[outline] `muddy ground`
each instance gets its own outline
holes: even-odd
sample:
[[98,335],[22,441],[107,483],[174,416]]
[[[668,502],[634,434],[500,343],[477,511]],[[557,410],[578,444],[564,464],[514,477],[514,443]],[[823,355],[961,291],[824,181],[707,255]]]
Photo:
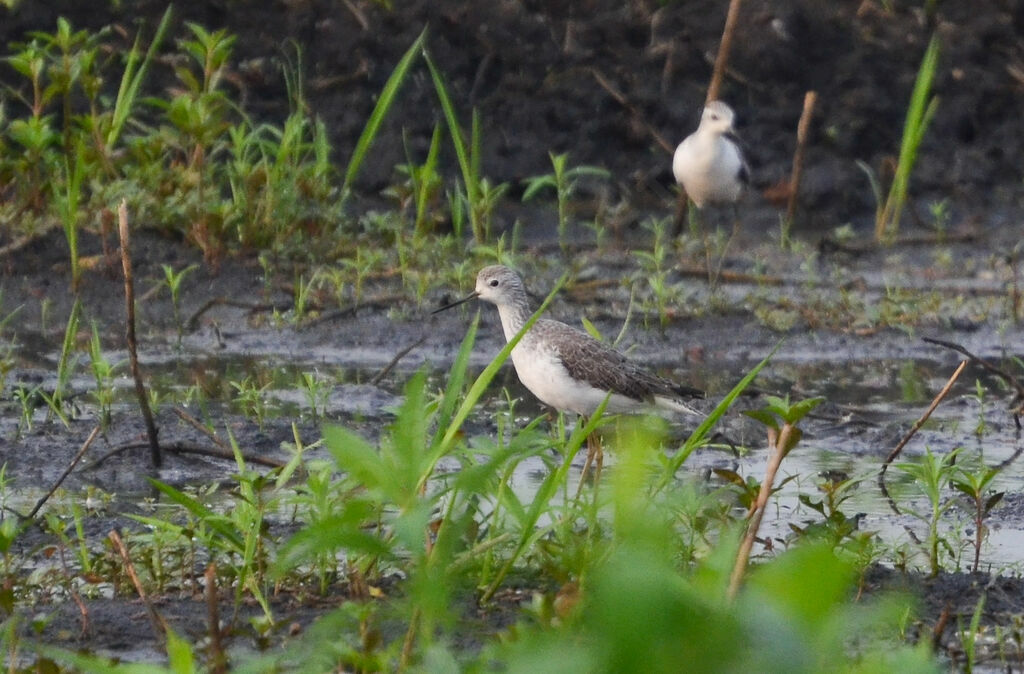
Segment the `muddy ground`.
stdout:
[[[814,428],[823,443],[879,463],[928,402],[892,400],[897,362],[918,362],[930,397],[956,365],[956,355],[920,341],[922,334],[941,337],[1001,363],[1024,354],[1019,298],[1011,293],[1020,267],[1024,84],[1024,0],[941,3],[936,25],[944,47],[935,89],[942,102],[920,153],[906,233],[927,240],[886,248],[821,246],[837,226],[851,223],[858,244],[869,240],[874,201],[857,159],[882,171],[897,151],[905,109],[930,24],[916,3],[833,2],[747,1],[722,97],[735,107],[754,170],[755,189],[743,205],[742,229],[724,268],[774,279],[728,283],[711,299],[705,281],[674,270],[670,280],[693,279],[664,331],[655,317],[635,321],[627,337],[635,358],[718,394],[786,337],[764,380],[768,390],[825,395],[837,408]],[[616,334],[626,313],[630,291],[615,282],[639,269],[633,250],[648,247],[651,235],[637,224],[674,207],[668,150],[696,125],[725,13],[725,2],[470,2],[463,0],[381,3],[312,0],[295,2],[176,2],[176,17],[238,33],[233,79],[252,115],[279,122],[287,112],[284,82],[277,67],[289,38],[304,46],[309,105],[329,126],[337,162],[344,163],[394,63],[425,26],[430,51],[447,77],[460,111],[477,106],[484,124],[482,174],[513,185],[508,205],[497,216],[503,229],[519,218],[536,268],[527,285],[541,298],[567,265],[554,246],[554,208],[517,205],[523,178],[549,171],[548,151],[571,153],[571,162],[605,167],[614,174],[609,186],[584,195],[583,213],[614,207],[616,232],[601,250],[585,242],[574,251],[575,282],[552,307],[553,315],[571,322],[585,314],[607,334]],[[469,315],[454,313],[427,319],[428,310],[467,289],[434,290],[422,305],[403,297],[394,278],[372,281],[360,306],[300,328],[274,326],[268,307],[289,308],[288,271],[268,280],[253,257],[241,253],[216,272],[200,268],[183,286],[182,313],[189,317],[215,298],[248,298],[262,307],[215,306],[198,317],[178,351],[167,293],[154,293],[140,308],[143,360],[148,370],[215,388],[268,362],[340,372],[327,415],[372,436],[386,422],[407,375],[424,362],[443,373],[455,352]],[[21,307],[11,327],[18,361],[1,396],[0,455],[16,485],[49,485],[56,479],[95,423],[86,404],[70,430],[44,421],[14,441],[19,412],[12,391],[52,379],[64,322],[71,306],[64,239],[53,232],[0,262],[4,312]],[[943,574],[934,581],[878,569],[869,585],[912,585],[923,597],[922,625],[935,625],[946,608],[967,622],[982,588],[994,587],[985,622],[1007,626],[1024,611],[1018,576]],[[402,129],[414,153],[423,155],[440,112],[425,70],[409,81],[362,177],[356,209],[375,206],[404,156]],[[165,7],[159,2],[100,3],[23,1],[15,10],[0,6],[0,38],[9,43],[30,30],[52,30],[57,15],[66,15],[77,29],[121,25],[127,47],[140,23],[152,26]],[[80,642],[78,610],[71,602],[55,607],[48,634],[57,640],[113,654],[152,656],[151,636],[133,601],[91,602],[91,629]],[[763,193],[787,175],[803,95],[812,88],[820,94],[805,170],[795,252],[780,252],[776,242],[779,212]],[[146,494],[147,456],[137,449],[71,475],[69,487],[93,485],[121,494],[96,527],[132,526],[123,515],[141,508],[131,495]],[[86,317],[97,320],[114,360],[123,359],[121,280],[99,269],[88,274],[81,292]],[[866,307],[886,305],[895,288],[939,292],[939,305],[908,315],[906,329],[886,327],[827,309],[848,293],[860,294]],[[155,283],[163,262],[181,268],[202,258],[179,241],[142,230],[135,239],[136,275]],[[290,419],[274,419],[262,429],[227,407],[218,411],[249,453],[273,457],[291,436]],[[221,479],[232,464],[208,457],[170,455],[160,478],[176,485]],[[125,404],[91,456],[142,437],[139,417]],[[166,409],[158,419],[163,440],[198,445],[205,438]],[[184,628],[206,616],[203,602],[166,598],[165,617]],[[475,362],[483,365],[501,344],[496,316],[485,308]],[[1005,456],[1021,444],[1002,407],[989,411]],[[932,240],[928,203],[949,200],[949,239]],[[1020,499],[1009,493],[998,525],[1024,530]],[[885,381],[845,385],[841,377],[859,363]],[[304,625],[317,610],[284,604],[276,609]],[[391,372],[370,384],[399,351],[425,337]],[[981,369],[970,371],[958,393],[961,407]],[[84,234],[83,254],[101,252],[98,236]],[[317,438],[317,424],[302,422],[303,437]],[[167,66],[154,70],[157,84],[171,79]],[[74,386],[87,392],[90,380],[82,370]],[[855,424],[834,422],[851,411],[855,407]],[[699,261],[683,253],[683,269]]]

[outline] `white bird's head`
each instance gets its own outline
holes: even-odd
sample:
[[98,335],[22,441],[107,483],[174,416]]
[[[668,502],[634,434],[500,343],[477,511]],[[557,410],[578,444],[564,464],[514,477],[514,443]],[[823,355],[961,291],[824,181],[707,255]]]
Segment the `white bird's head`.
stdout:
[[712,101],[707,104],[703,111],[700,124],[700,129],[704,129],[716,133],[724,133],[733,130],[734,113],[728,105],[720,101]]
[[522,279],[517,272],[503,265],[493,265],[483,268],[478,275],[475,288],[475,295],[480,299],[499,305],[511,302],[515,297],[526,294]]
[[522,279],[518,273],[504,265],[493,265],[483,268],[478,274],[474,292],[464,298],[441,307],[431,313],[437,313],[477,298],[487,301],[499,306],[508,305],[514,306],[525,300],[525,290]]

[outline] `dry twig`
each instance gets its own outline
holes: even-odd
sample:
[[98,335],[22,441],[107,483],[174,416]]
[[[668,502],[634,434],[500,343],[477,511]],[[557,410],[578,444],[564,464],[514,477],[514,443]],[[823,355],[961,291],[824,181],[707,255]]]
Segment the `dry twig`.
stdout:
[[[235,461],[234,452],[217,449],[203,447],[182,442],[166,443],[161,447],[165,452],[177,454],[192,454]],[[118,454],[147,446],[146,442],[130,442],[116,446],[95,460],[83,467],[83,471],[93,470],[110,458]],[[274,468],[284,467],[285,462],[267,457],[243,454],[243,458],[247,462]]]
[[922,416],[916,421],[908,432],[886,458],[879,472],[878,481],[881,492],[887,499],[891,508],[897,515],[902,514],[895,502],[888,491],[885,482],[885,474],[889,466],[899,455],[910,440],[930,417],[933,412],[947,395],[969,361],[963,360],[942,389],[938,393]]
[[1002,379],[1017,392],[1015,397],[1009,406],[1017,427],[1021,428],[1020,416],[1024,411],[1024,385],[1015,377],[1001,368],[977,356],[961,345],[951,342],[933,338],[924,337],[922,341],[942,346],[956,351],[960,353]]
[[39,499],[31,511],[26,517],[26,519],[32,519],[46,502],[60,486],[77,464],[99,434],[101,428],[98,424],[90,434],[65,470],[59,477],[49,491]]
[[118,210],[119,230],[121,249],[121,255],[124,277],[126,308],[126,339],[131,371],[140,408],[145,422],[151,457],[151,463],[154,468],[159,467],[162,462],[160,447],[157,436],[158,435],[138,361],[135,322],[135,303],[131,253],[126,201],[122,200]]
[[717,100],[726,69],[742,0],[731,0],[729,6],[725,24],[717,55],[715,60],[712,77],[708,90],[706,102]]
[[144,588],[136,572],[127,550],[120,536],[116,530],[111,530],[108,534],[108,539],[112,542],[124,565],[125,569],[146,609],[155,636],[158,642],[163,643],[166,638],[166,634],[169,628],[166,623],[156,610],[146,593]]
[[792,224],[796,211],[799,188],[801,180],[804,155],[810,123],[816,103],[817,93],[813,91],[808,91],[805,96],[803,110],[798,124],[796,148],[794,154],[792,170],[790,181],[790,190],[787,208],[786,222]]

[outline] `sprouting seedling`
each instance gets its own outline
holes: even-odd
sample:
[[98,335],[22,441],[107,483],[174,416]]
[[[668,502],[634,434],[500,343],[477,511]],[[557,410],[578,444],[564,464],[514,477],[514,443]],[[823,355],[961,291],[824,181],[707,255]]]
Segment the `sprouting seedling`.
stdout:
[[546,188],[552,188],[556,191],[558,215],[558,229],[559,243],[563,253],[568,250],[567,230],[569,222],[569,210],[570,200],[578,188],[580,179],[584,177],[596,177],[606,179],[611,175],[607,170],[592,166],[578,166],[567,169],[568,153],[556,154],[552,152],[550,156],[553,169],[552,173],[525,178],[526,187],[522,199],[525,202],[533,198],[537,193]]
[[976,573],[979,569],[981,548],[989,530],[985,522],[992,510],[1004,498],[1005,492],[991,489],[994,479],[1001,471],[1001,467],[991,467],[982,465],[973,469],[963,466],[958,466],[956,471],[950,476],[950,485],[967,497],[971,504],[973,510],[975,534],[974,547],[974,557],[972,571]]
[[173,315],[177,331],[177,339],[179,347],[183,336],[183,325],[180,313],[180,295],[181,285],[186,275],[195,270],[198,265],[192,264],[176,272],[171,265],[163,264],[164,279],[162,282],[168,289],[171,295]]
[[59,184],[54,187],[54,199],[63,227],[70,254],[71,278],[72,291],[77,293],[81,276],[81,268],[79,262],[78,227],[79,213],[79,205],[82,194],[82,183],[86,165],[83,142],[78,141],[73,157],[65,157],[63,179],[63,190],[59,189]]
[[766,428],[770,453],[758,497],[750,512],[746,534],[740,547],[730,580],[728,596],[733,599],[738,592],[765,509],[768,499],[772,492],[775,477],[782,461],[799,442],[802,436],[802,431],[798,426],[799,422],[825,399],[820,397],[810,398],[791,404],[787,395],[784,399],[767,395],[765,406],[758,410],[749,410],[744,413],[763,424]]
[[925,543],[928,555],[931,576],[937,576],[940,570],[939,546],[945,544],[948,549],[948,543],[939,533],[939,524],[942,514],[952,505],[953,500],[943,502],[943,493],[959,470],[956,464],[956,460],[961,448],[955,449],[944,456],[933,454],[927,446],[924,454],[917,462],[904,462],[896,464],[897,468],[912,478],[918,487],[928,500],[929,506],[927,513],[916,515],[928,526],[928,535]]
[[116,366],[109,361],[103,354],[97,322],[93,320],[89,348],[90,366],[96,385],[93,395],[100,409],[100,425],[104,430],[109,426],[111,419],[111,408],[114,398],[113,374]]
[[659,318],[661,330],[664,331],[669,321],[669,307],[671,296],[671,289],[668,279],[668,275],[671,268],[668,258],[669,249],[667,244],[668,234],[668,223],[666,219],[646,221],[643,225],[654,232],[652,251],[636,250],[632,253],[638,258],[643,272],[642,277],[646,279],[654,298],[655,305]]
[[986,388],[982,383],[980,379],[976,379],[975,384],[975,398],[978,404],[978,419],[974,430],[975,436],[982,437],[988,432],[988,424],[985,415]]
[[319,373],[315,372],[302,372],[300,383],[302,387],[314,421],[318,420],[326,410],[327,401],[330,391],[329,382],[320,376]]

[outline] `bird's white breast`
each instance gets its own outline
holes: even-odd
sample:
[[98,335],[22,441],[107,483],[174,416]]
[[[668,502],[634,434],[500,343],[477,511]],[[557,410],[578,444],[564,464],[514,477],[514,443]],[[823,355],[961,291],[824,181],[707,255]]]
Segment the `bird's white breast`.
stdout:
[[703,208],[706,204],[735,202],[739,198],[743,185],[739,178],[743,164],[743,160],[739,149],[731,140],[715,135],[703,133],[698,131],[685,139],[677,148],[673,158],[673,172],[676,179],[698,208]]
[[[569,411],[589,417],[605,399],[607,392],[598,389],[585,382],[573,379],[555,352],[541,344],[529,342],[524,339],[513,350],[511,356],[518,376],[522,384],[543,403],[558,410]],[[642,403],[618,394],[612,394],[605,410],[608,414],[635,412],[646,407]]]

